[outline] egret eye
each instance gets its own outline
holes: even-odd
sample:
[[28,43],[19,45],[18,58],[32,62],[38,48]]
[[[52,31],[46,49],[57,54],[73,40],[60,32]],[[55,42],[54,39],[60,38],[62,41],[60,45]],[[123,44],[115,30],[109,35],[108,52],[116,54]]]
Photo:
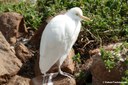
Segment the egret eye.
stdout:
[[77,14],[76,12],[76,16],[79,16],[78,12]]

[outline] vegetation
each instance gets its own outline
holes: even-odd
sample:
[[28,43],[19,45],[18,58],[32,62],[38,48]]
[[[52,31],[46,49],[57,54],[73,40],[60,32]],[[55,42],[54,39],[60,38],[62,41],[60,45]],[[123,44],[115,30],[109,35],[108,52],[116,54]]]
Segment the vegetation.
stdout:
[[106,67],[109,71],[110,73],[111,69],[113,69],[116,64],[115,60],[116,62],[116,60],[119,61],[116,59],[115,58],[116,55],[114,54],[113,56],[112,53],[109,51],[105,51],[102,47],[101,52],[101,56],[104,62]]
[[126,85],[128,82],[128,70],[126,70],[123,77],[122,76],[122,81],[121,85]]
[[41,13],[40,13],[36,10],[36,6],[34,6],[30,3],[21,2],[19,3],[2,3],[1,1],[0,6],[0,13],[5,12],[16,12],[22,14],[25,19],[25,20],[27,27],[31,27],[35,29],[37,29],[40,25],[42,21],[41,22],[42,17]]
[[[78,0],[59,0],[38,0],[38,7],[41,13],[43,10],[43,16],[46,17],[54,15],[62,10],[67,9],[69,9],[75,6],[81,7],[85,15],[89,17],[94,21],[92,22],[83,22],[83,28],[86,33],[86,35],[82,37],[84,37],[89,38],[94,40],[101,45],[102,45],[107,42],[111,42],[124,41],[128,38],[128,17],[127,19],[128,13],[128,6],[127,8],[128,3],[127,0]],[[87,37],[88,36],[90,37]]]
[[121,62],[124,62],[127,66],[128,64],[128,54],[127,56],[128,50],[128,43],[124,42],[123,44],[117,47],[112,51],[106,51],[105,49],[101,48],[101,58],[102,58],[104,62],[106,67],[109,71],[110,73],[111,69],[112,69]]
[[41,23],[41,19],[45,19],[49,16],[53,16],[57,14],[59,12],[66,9],[66,10],[71,8],[75,6],[81,7],[85,15],[89,17],[94,21],[92,22],[83,22],[83,28],[86,33],[86,35],[82,37],[86,37],[86,39],[93,40],[97,43],[101,45],[105,44],[103,43],[122,41],[126,41],[128,37],[128,17],[127,19],[128,13],[128,6],[127,8],[128,3],[127,0],[78,0],[55,0],[38,0],[37,5],[34,6],[29,3],[23,3],[25,2],[9,4],[11,3],[6,4],[1,2],[0,5],[0,12],[15,11],[22,14],[25,18],[25,19],[27,26],[30,26],[36,29],[38,28],[38,27]]
[[[126,42],[123,43],[123,44],[117,47],[112,51],[106,51],[105,49],[101,48],[101,57],[103,60],[106,67],[106,70],[107,68],[109,72],[118,65],[120,64],[118,63],[124,63],[127,67],[128,64],[128,43]],[[127,82],[128,84],[128,70],[126,66],[126,70],[127,69],[124,73],[124,74],[122,78],[121,85],[126,85]]]
[[74,61],[80,64],[81,63],[80,54],[78,53],[72,58],[73,60]]
[[86,0],[89,2],[84,5],[85,11],[84,9],[85,14],[90,15],[92,16],[93,22],[91,23],[85,23],[86,28],[90,28],[89,31],[94,35],[92,36],[98,43],[99,41],[101,45],[102,45],[107,42],[113,42],[111,41],[115,42],[123,40],[127,40],[126,39],[128,36],[128,21],[127,23],[128,19],[127,17],[128,15],[128,10],[127,6],[128,4],[126,0],[94,0],[96,1],[92,0]]

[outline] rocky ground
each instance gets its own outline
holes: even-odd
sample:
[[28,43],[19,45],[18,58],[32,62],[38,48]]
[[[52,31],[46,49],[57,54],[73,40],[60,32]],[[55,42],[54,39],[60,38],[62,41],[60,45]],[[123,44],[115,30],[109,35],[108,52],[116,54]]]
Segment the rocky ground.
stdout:
[[[37,31],[34,31],[30,28],[26,28],[23,16],[17,13],[12,12],[8,12],[0,15],[0,85],[41,85],[42,80],[43,78],[42,77],[38,66],[39,52],[40,38],[43,31],[47,23],[48,22],[44,21],[40,27]],[[69,78],[59,75],[55,78],[53,80],[54,84],[57,85],[85,85],[89,82],[90,82],[94,85],[106,85],[108,84],[103,84],[105,80],[106,81],[120,81],[124,71],[125,70],[127,66],[120,64],[116,67],[110,72],[106,69],[104,63],[101,58],[99,49],[85,50],[82,48],[80,48],[81,44],[79,44],[79,42],[80,38],[74,46],[74,51],[73,48],[65,61],[62,66],[63,71],[70,73],[76,76],[76,78],[72,78],[71,81]],[[78,50],[82,55],[83,55],[81,64],[77,64],[79,63],[73,61],[72,58]],[[117,43],[109,45],[103,47],[106,49],[111,51],[114,47],[116,45],[120,45]],[[56,72],[57,70],[56,64],[48,71],[51,72]],[[83,74],[79,76],[80,72],[83,72]],[[83,32],[81,32],[80,37],[82,33]]]

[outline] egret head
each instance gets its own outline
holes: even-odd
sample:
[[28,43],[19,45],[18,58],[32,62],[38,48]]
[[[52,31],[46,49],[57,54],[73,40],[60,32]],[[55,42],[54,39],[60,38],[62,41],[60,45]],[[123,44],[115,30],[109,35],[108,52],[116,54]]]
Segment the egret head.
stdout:
[[70,10],[67,11],[69,12],[65,13],[74,19],[77,20],[85,20],[89,21],[91,20],[87,17],[83,16],[83,14],[82,10],[78,7],[73,7],[75,8],[71,8]]

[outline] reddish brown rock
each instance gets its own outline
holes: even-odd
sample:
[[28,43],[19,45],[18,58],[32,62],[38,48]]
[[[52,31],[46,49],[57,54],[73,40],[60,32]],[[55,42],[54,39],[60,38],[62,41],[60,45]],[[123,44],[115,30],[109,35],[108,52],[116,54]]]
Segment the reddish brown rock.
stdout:
[[29,84],[30,80],[31,79],[27,78],[21,76],[15,75],[17,76],[12,77],[9,81],[7,85],[31,85]]
[[30,51],[24,44],[20,43],[17,43],[19,44],[15,47],[16,55],[23,63],[27,61],[32,57],[32,53]]
[[[52,81],[54,85],[76,85],[75,79],[73,78],[70,79],[70,78],[62,76],[63,75],[57,75],[59,76],[55,77]],[[30,81],[30,85],[42,85],[43,77],[41,76],[39,76],[34,78]]]
[[[92,75],[93,75],[92,79],[93,81],[93,85],[108,85],[103,82],[107,81],[120,81],[121,79],[122,74],[119,72],[119,69],[115,68],[112,70],[111,71],[111,72],[108,71],[105,66],[103,61],[102,61],[100,56],[96,55],[94,56],[93,57],[93,61],[94,61],[91,68],[92,68],[91,71]],[[114,84],[112,85],[116,85],[118,84]]]
[[[64,72],[67,72],[72,74],[74,72],[75,69],[75,63],[73,62],[72,57],[74,57],[75,54],[74,54],[74,50],[72,49],[69,54],[68,56],[62,65],[61,68]],[[36,74],[36,76],[37,76],[41,74],[40,69],[39,69],[39,58],[37,59],[37,61],[35,62],[35,74]],[[58,67],[57,64],[54,64],[48,72],[57,72],[58,71]],[[38,57],[39,57],[39,56]]]
[[13,12],[6,12],[8,13],[4,13],[0,15],[0,30],[3,34],[7,40],[10,44],[15,44],[16,43],[16,39],[20,34],[21,36],[21,33],[25,34],[27,31],[24,23],[23,16],[17,13]]
[[13,52],[12,52],[9,44],[4,37],[0,31],[0,84],[3,84],[7,82],[8,80],[9,78],[10,80],[10,77],[16,74],[17,74],[17,73],[20,69],[20,68],[22,65],[21,61],[17,58]]
[[[116,82],[120,82],[123,74],[126,69],[126,65],[125,65],[122,63],[121,62],[116,66],[112,69],[111,70],[110,72],[107,70],[103,61],[101,58],[99,51],[101,50],[97,49],[90,52],[94,55],[92,55],[93,62],[91,68],[92,80],[92,84],[95,85],[107,85],[109,84],[106,82],[110,82],[112,83],[108,85],[119,85],[121,84],[117,83],[113,83],[113,81]],[[107,45],[109,46],[104,46],[105,49],[111,51],[115,48],[115,47],[120,45],[118,42],[117,44]]]

